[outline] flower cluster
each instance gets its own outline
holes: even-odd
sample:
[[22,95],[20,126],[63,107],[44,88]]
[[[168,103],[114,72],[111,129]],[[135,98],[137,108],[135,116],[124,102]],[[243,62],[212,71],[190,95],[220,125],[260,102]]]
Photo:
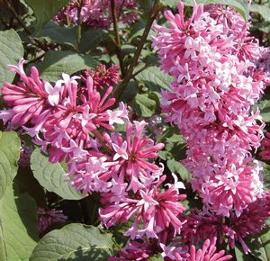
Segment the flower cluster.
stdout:
[[[110,26],[112,22],[111,5],[110,0],[84,0],[80,1],[76,0],[71,0],[69,4],[61,10],[58,13],[54,18],[56,22],[67,24],[85,24],[85,26],[106,28]],[[124,23],[130,24],[135,22],[138,18],[136,10],[137,5],[135,0],[115,0],[115,8],[117,19],[122,21]]]
[[270,160],[270,134],[268,131],[265,135],[265,137],[262,142],[261,145],[262,145],[261,148],[262,152],[261,150],[260,155],[262,159],[267,161]]
[[[193,244],[189,247],[177,247],[173,246],[167,247],[161,244],[162,255],[166,261],[223,261],[230,260],[233,256],[226,255],[224,249],[218,252],[216,248],[216,237],[212,240],[207,239],[203,244],[202,248],[197,249]],[[143,243],[136,241],[130,241],[125,248],[118,253],[117,256],[109,258],[109,261],[126,261],[130,260],[134,261],[144,261],[149,260],[148,258],[153,255],[155,246],[148,243]]]
[[183,226],[182,230],[182,234],[183,242],[197,244],[202,241],[206,240],[208,238],[212,239],[222,234],[221,240],[225,240],[223,239],[226,238],[231,248],[235,248],[235,243],[238,242],[241,244],[244,251],[246,253],[250,252],[248,245],[244,242],[247,237],[253,236],[261,232],[265,225],[266,220],[270,217],[270,203],[269,199],[270,195],[267,191],[263,196],[252,203],[245,209],[239,217],[234,214],[230,217],[230,221],[226,223],[223,222],[224,219],[223,216],[219,216],[206,209],[202,211],[196,209],[195,208],[187,218],[186,222]]
[[185,21],[184,12],[184,6],[181,1],[178,6],[178,14],[174,15],[171,11],[164,12],[170,27],[156,26],[157,34],[153,43],[154,47],[159,53],[162,69],[175,78],[169,90],[162,93],[162,105],[163,111],[167,116],[167,120],[177,125],[179,129],[186,139],[188,147],[187,158],[184,162],[186,167],[191,171],[193,179],[192,185],[202,198],[206,206],[219,215],[227,216],[234,215],[239,216],[249,204],[261,196],[263,191],[261,173],[262,168],[258,161],[252,159],[251,151],[258,148],[263,137],[264,124],[258,111],[252,111],[252,107],[259,99],[266,85],[269,81],[269,77],[260,64],[260,60],[266,50],[258,45],[257,41],[248,34],[249,24],[237,13],[233,9],[219,5],[206,6],[205,11],[202,5],[194,5],[192,17]]
[[[185,209],[181,202],[186,198],[180,191],[184,189],[183,183],[179,182],[173,173],[174,181],[171,185],[165,181],[166,177],[163,173],[163,166],[156,163],[159,151],[165,146],[161,143],[156,144],[146,133],[146,121],[130,121],[127,106],[120,101],[118,108],[115,98],[111,97],[113,86],[120,80],[116,66],[110,68],[100,65],[94,70],[92,69],[82,73],[82,76],[70,76],[63,73],[62,78],[53,84],[40,79],[38,71],[35,67],[31,67],[29,76],[25,72],[23,66],[24,62],[23,58],[17,66],[10,66],[11,70],[18,74],[19,80],[14,84],[4,82],[2,90],[3,99],[9,108],[0,112],[0,117],[10,129],[16,129],[31,136],[36,144],[40,145],[43,151],[48,154],[51,163],[65,161],[67,166],[67,175],[71,183],[76,189],[84,194],[96,192],[100,193],[102,206],[99,211],[100,219],[104,226],[108,227],[130,221],[130,227],[125,234],[134,240],[151,238],[157,241],[168,230],[174,235],[180,234],[183,222],[181,216]],[[125,128],[125,132],[118,131],[117,128]]]
[[37,212],[38,220],[38,229],[39,233],[41,236],[55,225],[60,225],[66,222],[67,221],[67,217],[64,215],[62,210],[50,209],[38,208]]
[[[253,159],[251,152],[259,147],[263,136],[264,124],[258,111],[253,111],[253,106],[261,96],[266,86],[269,82],[269,70],[263,62],[269,50],[259,46],[257,41],[248,34],[249,24],[237,13],[231,8],[220,5],[194,5],[192,17],[185,21],[184,12],[184,6],[181,1],[178,6],[178,14],[174,15],[170,10],[164,13],[170,27],[155,26],[157,34],[153,42],[154,47],[159,53],[162,69],[174,77],[170,89],[162,92],[162,108],[168,121],[178,126],[180,131],[185,137],[188,146],[187,157],[183,162],[192,174],[192,185],[202,198],[204,205],[204,210],[194,210],[188,215],[182,228],[182,244],[199,244],[208,238],[212,240],[217,237],[221,241],[224,236],[232,249],[238,241],[246,254],[250,251],[244,240],[248,236],[258,234],[263,228],[266,221],[270,214],[269,202],[269,194],[263,191],[262,176],[262,164]],[[267,160],[268,155],[269,137],[262,142],[264,150],[260,155]],[[224,217],[229,217],[229,222],[224,222]]]

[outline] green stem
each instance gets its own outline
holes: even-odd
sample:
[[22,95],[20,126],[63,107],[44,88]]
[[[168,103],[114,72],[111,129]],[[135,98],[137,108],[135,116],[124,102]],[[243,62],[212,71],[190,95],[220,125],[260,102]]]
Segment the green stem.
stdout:
[[133,72],[138,62],[145,43],[146,43],[147,39],[153,23],[160,11],[159,0],[155,0],[155,2],[152,9],[150,13],[150,15],[139,44],[137,48],[133,57],[132,62],[123,80],[119,85],[113,92],[112,95],[118,100],[127,87],[129,82],[132,78],[133,76]]
[[118,58],[120,66],[120,70],[123,78],[125,74],[125,69],[124,65],[122,52],[121,49],[121,40],[119,32],[118,24],[118,20],[116,10],[115,2],[114,0],[110,0],[111,6],[111,11],[113,23],[114,34],[115,36],[116,54]]
[[81,10],[83,6],[83,2],[82,0],[79,2],[78,15],[78,20],[77,35],[77,47],[79,50],[79,46],[81,39],[82,33],[81,18]]

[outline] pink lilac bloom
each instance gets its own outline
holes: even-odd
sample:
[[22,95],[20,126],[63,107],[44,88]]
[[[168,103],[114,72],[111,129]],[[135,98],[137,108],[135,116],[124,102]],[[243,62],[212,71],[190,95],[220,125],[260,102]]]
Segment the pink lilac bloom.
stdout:
[[31,155],[33,151],[33,146],[30,146],[26,145],[23,141],[21,146],[20,153],[20,157],[19,162],[18,162],[21,167],[29,167],[30,165],[30,161]]
[[139,189],[145,187],[145,181],[148,177],[150,172],[154,173],[159,171],[161,168],[151,161],[158,157],[158,152],[165,146],[162,143],[154,144],[154,141],[145,135],[145,130],[146,122],[142,121],[140,122],[134,121],[134,123],[127,123],[126,132],[126,137],[125,139],[119,134],[112,135],[112,147],[114,151],[114,155],[113,160],[117,160],[119,168],[120,168],[121,176],[125,175],[129,178],[130,182],[129,188],[135,192]]
[[[33,67],[28,77],[23,70],[23,60],[18,65],[10,67],[19,74],[20,80],[15,84],[5,83],[2,92],[4,101],[8,104],[8,109],[1,112],[2,119],[14,129],[24,129],[25,133],[31,136],[36,144],[41,145],[41,149],[48,154],[51,163],[64,161],[67,165],[67,178],[76,189],[84,194],[96,192],[101,193],[101,200],[100,219],[107,228],[133,219],[133,223],[125,234],[132,239],[143,238],[153,238],[157,240],[160,233],[169,230],[175,235],[180,233],[183,222],[180,218],[185,209],[181,202],[186,198],[178,191],[184,189],[184,185],[174,176],[174,184],[164,184],[166,177],[163,173],[163,166],[155,163],[158,153],[165,145],[161,143],[155,143],[146,133],[146,121],[129,121],[127,106],[120,101],[117,105],[115,98],[111,97],[113,86],[119,79],[116,67],[106,68],[100,65],[94,70],[89,70],[82,76],[71,76],[63,73],[61,78],[54,85],[43,81],[39,78],[37,69]],[[40,230],[44,232],[48,225],[61,212],[40,210]],[[124,125],[126,132],[120,132],[116,130],[116,125]],[[22,100],[25,106],[18,106],[18,97]],[[38,108],[37,112],[31,110],[31,107]],[[14,124],[14,118],[20,120]]]
[[108,87],[117,85],[119,82],[120,81],[119,68],[117,65],[113,65],[107,69],[105,65],[101,64],[100,64],[94,69],[89,69],[84,71],[83,74],[86,79],[89,76],[93,77],[94,85],[99,91],[99,89],[108,88]]
[[[60,23],[68,24],[85,24],[86,26],[93,27],[106,28],[110,26],[112,22],[111,7],[110,0],[83,0],[81,4],[79,0],[71,0],[67,6],[63,8],[58,13],[55,17],[54,20]],[[124,23],[131,24],[137,21],[138,17],[137,10],[137,4],[135,0],[114,0],[115,4],[116,12],[117,19]]]
[[215,238],[211,241],[208,239],[205,241],[201,249],[197,250],[196,249],[194,245],[191,246],[190,251],[190,256],[188,260],[191,261],[220,261],[231,260],[232,258],[232,256],[230,255],[226,255],[224,250],[217,252],[216,243],[216,238]]
[[[62,97],[63,101],[55,110],[54,114],[50,115],[44,125],[44,135],[45,139],[50,145],[50,160],[53,162],[59,161],[63,159],[63,157],[72,157],[77,156],[78,153],[82,155],[87,153],[82,150],[84,150],[91,147],[94,141],[88,133],[93,132],[98,128],[104,128],[109,130],[113,130],[113,127],[111,119],[111,110],[108,109],[115,104],[115,98],[109,98],[113,88],[112,86],[108,87],[102,97],[94,84],[90,75],[86,80],[85,85],[81,88],[85,88],[84,95],[78,95],[78,90],[80,87],[75,79],[70,78],[66,75],[64,75],[64,80],[62,81],[63,91]],[[114,121],[123,121],[127,116],[124,104],[121,109],[119,109]]]
[[196,244],[207,239],[207,238],[212,239],[216,237],[218,238],[219,242],[223,242],[224,238],[227,238],[229,245],[232,249],[235,248],[236,242],[240,243],[244,252],[246,253],[250,252],[248,245],[246,242],[247,238],[251,236],[255,236],[261,232],[265,226],[265,221],[269,218],[270,214],[269,192],[265,192],[262,196],[246,208],[239,217],[234,214],[230,216],[230,219],[224,223],[224,218],[210,211],[205,209],[201,211],[195,209],[188,215],[182,229],[183,242],[187,244],[189,243]]
[[[113,130],[114,123],[123,123],[128,117],[128,113],[125,105],[120,102],[120,107],[113,110],[109,109],[115,104],[115,99],[110,97],[113,87],[111,84],[115,83],[117,79],[116,67],[108,68],[105,79],[101,80],[101,75],[95,78],[100,84],[95,85],[93,79],[90,75],[86,77],[70,76],[66,74],[62,75],[63,79],[57,81],[54,85],[40,79],[38,71],[35,67],[31,68],[29,77],[25,72],[23,68],[24,60],[22,59],[17,66],[10,66],[11,70],[17,73],[20,77],[19,81],[15,84],[5,83],[1,91],[5,102],[10,109],[0,111],[0,118],[12,129],[16,129],[21,128],[34,139],[37,144],[42,145],[43,150],[49,152],[50,161],[53,162],[61,161],[65,158],[81,156],[87,154],[86,149],[91,148],[96,145],[96,140],[89,134],[99,128],[104,128],[108,130]],[[100,83],[105,83],[104,87],[101,91]],[[108,79],[108,75],[114,75],[114,78]],[[99,66],[97,70],[99,71],[102,66]]]
[[66,222],[67,221],[67,217],[64,215],[62,210],[40,208],[38,208],[37,212],[38,218],[38,230],[40,235],[43,235],[46,231],[47,233],[50,228],[53,228],[53,226],[62,224]]
[[29,77],[25,72],[23,67],[25,60],[21,59],[17,66],[11,64],[9,67],[11,71],[17,73],[19,77],[19,81],[15,84],[4,82],[1,92],[5,102],[12,109],[1,111],[0,116],[4,123],[8,122],[12,128],[37,126],[43,123],[55,105],[57,105],[59,97],[59,88],[56,84],[54,87],[48,82],[41,80],[37,68],[33,66],[30,70]]
[[152,256],[152,251],[153,251],[150,244],[146,242],[133,241],[129,241],[125,247],[120,251],[119,252],[116,256],[112,257],[109,258],[108,261],[145,261],[149,260],[150,256]]
[[266,134],[265,132],[265,137],[262,142],[261,145],[261,150],[260,155],[262,159],[267,161],[270,160],[270,134],[268,131]]
[[126,192],[126,195],[117,201],[112,197],[112,193],[104,194],[103,193],[101,202],[104,206],[99,212],[101,221],[107,228],[117,224],[126,222],[131,219],[134,220],[132,226],[125,234],[132,239],[145,237],[149,238],[158,238],[157,234],[169,228],[169,227],[173,228],[174,234],[180,234],[182,223],[179,217],[186,208],[180,203],[185,199],[185,195],[179,193],[178,189],[183,188],[183,184],[177,181],[173,184],[168,184],[168,189],[162,191],[160,185],[164,182],[165,176],[162,176],[156,183],[149,186],[149,188],[141,189],[135,194]]
[[[72,184],[79,190],[90,193],[94,191],[105,192],[112,190],[117,194],[122,191],[119,187],[136,192],[141,188],[145,188],[146,184],[151,184],[160,174],[162,168],[158,166],[153,162],[157,157],[157,152],[163,148],[163,144],[154,144],[154,141],[147,137],[144,131],[145,122],[122,122],[117,120],[118,110],[113,111],[107,110],[108,114],[111,115],[111,119],[112,125],[115,121],[121,124],[126,124],[126,131],[125,135],[116,132],[112,132],[111,136],[107,133],[100,133],[96,142],[92,139],[92,144],[87,149],[87,154],[79,159],[74,157],[68,161],[69,171],[69,176],[72,180]],[[117,185],[119,188],[114,189]],[[127,188],[127,181],[129,185]]]
[[191,245],[189,250],[180,246],[176,247],[177,246],[169,246],[161,245],[161,247],[163,251],[162,255],[166,261],[174,261],[172,260],[179,261],[220,261],[231,260],[233,256],[229,255],[226,255],[225,251],[223,250],[217,251],[216,244],[216,238],[211,239],[213,240],[207,239],[205,240],[203,244],[202,248],[198,249],[193,245]]
[[166,11],[165,16],[168,22],[168,27],[156,26],[157,35],[153,41],[154,48],[158,51],[162,69],[175,78],[169,90],[163,91],[161,104],[168,121],[177,125],[180,131],[185,137],[188,146],[187,157],[184,164],[192,174],[192,185],[202,198],[204,203],[219,215],[230,216],[234,211],[238,217],[247,206],[261,196],[263,192],[261,173],[262,169],[261,165],[251,157],[251,151],[258,148],[263,137],[264,124],[258,111],[253,112],[252,107],[260,98],[266,86],[269,82],[269,75],[260,63],[267,50],[259,46],[258,41],[249,35],[249,24],[236,12],[231,8],[219,5],[204,6],[195,4],[192,16],[186,21],[184,15],[184,5],[181,1],[178,6],[178,12],[175,16],[171,11]]
[[243,212],[240,217],[235,216],[231,217],[231,226],[226,230],[224,232],[229,239],[229,243],[232,249],[235,247],[235,243],[236,241],[240,242],[245,253],[247,254],[250,250],[244,240],[247,237],[253,236],[260,233],[266,225],[265,224],[270,215],[270,196],[269,192],[265,192],[262,197],[258,199],[254,202],[249,205]]

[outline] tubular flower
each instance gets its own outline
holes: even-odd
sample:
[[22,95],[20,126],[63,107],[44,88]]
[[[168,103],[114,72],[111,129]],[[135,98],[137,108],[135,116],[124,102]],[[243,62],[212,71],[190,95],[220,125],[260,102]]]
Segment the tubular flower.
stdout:
[[100,64],[94,69],[96,70],[90,69],[83,72],[83,73],[86,79],[89,75],[90,76],[92,77],[94,82],[94,87],[95,85],[96,89],[102,89],[106,87],[107,88],[111,86],[114,86],[119,83],[120,78],[118,66],[114,65],[108,68],[106,68],[106,66],[102,64]]
[[[156,143],[145,133],[146,121],[130,121],[126,105],[120,101],[117,108],[115,98],[111,97],[113,88],[112,84],[116,83],[119,77],[115,67],[107,69],[100,65],[96,69],[84,72],[82,76],[71,76],[63,73],[61,78],[53,85],[40,79],[37,69],[33,67],[28,77],[23,70],[23,59],[18,66],[11,66],[21,77],[17,84],[5,84],[2,92],[3,98],[10,109],[0,112],[1,118],[12,128],[19,128],[22,134],[29,134],[37,145],[41,145],[41,149],[48,154],[50,162],[65,162],[67,167],[67,176],[72,186],[84,195],[96,192],[101,194],[101,207],[99,212],[102,223],[107,227],[132,220],[132,224],[125,234],[133,240],[151,238],[157,244],[159,237],[168,232],[174,236],[180,233],[183,224],[182,215],[185,209],[182,203],[186,195],[180,194],[179,189],[184,189],[183,183],[179,182],[173,173],[174,184],[163,184],[166,178],[163,174],[164,167],[155,163],[159,152],[165,145],[161,143]],[[65,218],[61,211],[40,209],[38,213],[40,234],[46,232],[51,225],[64,222]],[[134,253],[130,247],[121,254],[128,257],[137,258],[139,254],[148,256],[148,249]],[[120,132],[116,129],[117,125],[124,125],[126,132]]]
[[[82,23],[88,26],[93,27],[98,27],[105,28],[109,27],[112,22],[111,11],[111,5],[109,0],[83,0],[81,5],[77,0],[71,0],[68,5],[61,10],[59,12],[55,17],[54,20],[61,23],[68,24],[75,24]],[[138,18],[136,11],[137,6],[136,1],[132,0],[124,1],[120,0],[116,0],[115,3],[116,14],[120,19],[123,23],[131,24],[135,22]]]
[[262,145],[260,155],[262,159],[267,161],[270,160],[270,134],[268,131],[265,135],[265,137],[262,142]]
[[262,197],[258,199],[254,202],[249,205],[242,213],[240,217],[234,216],[231,219],[231,226],[225,230],[225,233],[229,239],[229,243],[232,248],[236,247],[235,246],[235,241],[239,241],[243,249],[246,254],[250,251],[244,240],[246,237],[253,236],[261,232],[265,226],[265,222],[266,222],[270,215],[270,196],[269,192],[265,192]]
[[60,90],[57,84],[53,87],[47,82],[42,81],[39,77],[39,73],[36,67],[32,67],[30,71],[30,75],[28,77],[23,69],[24,61],[25,62],[22,58],[17,66],[11,65],[9,66],[11,71],[17,73],[20,77],[19,81],[15,84],[4,82],[3,86],[1,90],[5,103],[12,109],[1,111],[0,118],[5,122],[9,122],[12,128],[17,128],[23,126],[31,127],[36,126],[45,121],[46,117],[50,114],[54,107],[59,101],[59,92]]
[[168,27],[155,26],[158,35],[154,38],[153,45],[159,54],[162,69],[175,78],[170,89],[162,92],[162,108],[168,121],[177,125],[181,133],[185,136],[188,147],[187,158],[184,162],[185,166],[191,171],[193,177],[192,184],[194,189],[198,191],[205,204],[220,214],[228,217],[233,211],[239,216],[244,209],[258,198],[262,193],[261,167],[251,157],[251,151],[258,148],[263,137],[263,131],[264,125],[259,112],[252,112],[252,107],[261,96],[266,85],[269,81],[269,76],[260,63],[266,53],[266,49],[259,47],[258,42],[248,34],[249,25],[240,15],[232,9],[219,5],[206,6],[205,11],[202,5],[194,5],[192,16],[186,21],[184,15],[184,6],[181,1],[178,6],[178,14],[174,15],[171,11],[166,11],[165,16],[168,22]]
[[166,258],[164,259],[170,261],[176,260],[174,261],[220,261],[231,260],[233,256],[229,255],[226,255],[224,250],[217,252],[216,243],[216,237],[211,240],[207,239],[203,244],[202,248],[198,249],[193,245],[191,245],[189,249],[184,247],[178,246],[179,247],[173,246],[166,246],[162,244],[161,243],[161,247],[163,251],[162,256]]
[[218,252],[216,252],[216,238],[215,238],[211,241],[208,239],[205,241],[202,248],[198,250],[196,250],[195,246],[192,245],[190,249],[190,256],[188,260],[193,261],[203,261],[207,260],[212,261],[223,261],[232,259],[232,256],[228,255],[226,255],[224,250],[222,250]]
[[116,135],[112,136],[112,147],[114,151],[114,156],[113,160],[117,160],[120,167],[120,171],[124,173],[128,176],[130,180],[130,184],[129,188],[136,192],[139,188],[144,187],[143,183],[144,183],[150,172],[157,172],[160,168],[156,164],[149,162],[157,157],[159,152],[165,145],[161,143],[155,145],[153,140],[144,135],[144,129],[147,123],[143,121],[139,122],[135,121],[134,123],[128,123],[126,129],[126,139],[124,140],[120,135]]
[[270,214],[269,192],[265,192],[262,196],[252,203],[245,209],[243,210],[241,215],[237,216],[234,214],[230,216],[230,219],[224,221],[223,215],[216,215],[215,213],[205,209],[201,211],[197,210],[192,211],[187,217],[186,221],[183,226],[182,231],[183,242],[186,243],[197,244],[207,239],[207,238],[212,239],[217,237],[221,243],[225,237],[228,241],[231,248],[235,248],[236,242],[240,243],[245,253],[250,252],[249,248],[245,241],[248,237],[257,235],[262,231],[265,226],[265,221],[269,218]]
[[179,216],[185,209],[180,202],[185,199],[185,195],[179,194],[178,189],[183,187],[182,183],[176,182],[175,184],[171,184],[168,189],[163,192],[159,188],[165,177],[164,175],[156,184],[147,189],[142,189],[134,195],[130,193],[118,201],[115,200],[111,193],[103,195],[102,203],[106,206],[100,210],[100,217],[102,222],[106,227],[110,227],[115,224],[125,222],[133,217],[134,221],[132,227],[125,233],[133,239],[145,236],[149,238],[158,238],[157,234],[169,227],[173,227],[175,235],[181,232],[182,223],[179,218]]
[[152,253],[151,245],[147,243],[143,242],[135,241],[129,241],[125,247],[125,248],[120,251],[117,255],[118,256],[111,257],[107,260],[110,261],[147,261],[150,257]]
[[62,210],[51,209],[49,210],[42,208],[38,208],[37,212],[38,218],[38,230],[40,235],[42,235],[55,225],[57,225],[65,223],[67,219],[68,218],[64,215]]

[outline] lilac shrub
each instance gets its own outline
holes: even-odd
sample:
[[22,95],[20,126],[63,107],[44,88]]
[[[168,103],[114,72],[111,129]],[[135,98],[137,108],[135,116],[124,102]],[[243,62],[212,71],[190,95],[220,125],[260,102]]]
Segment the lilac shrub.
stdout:
[[[270,134],[268,114],[268,87],[270,83],[269,56],[270,52],[265,35],[255,36],[256,15],[251,19],[245,10],[219,4],[193,4],[193,8],[180,1],[177,5],[169,1],[97,0],[72,0],[52,4],[50,18],[39,16],[36,5],[30,4],[24,16],[18,15],[16,3],[4,3],[14,17],[14,21],[4,16],[0,24],[7,30],[12,28],[25,33],[22,47],[25,51],[24,57],[19,56],[17,66],[12,59],[4,70],[8,77],[3,78],[1,90],[2,107],[0,111],[1,127],[0,144],[4,138],[2,134],[16,132],[22,141],[15,159],[15,146],[0,148],[0,179],[4,185],[0,189],[0,203],[13,190],[18,211],[16,224],[23,224],[22,235],[39,239],[22,259],[37,260],[41,258],[59,261],[59,256],[113,261],[144,261],[148,260],[183,261],[213,261],[262,259],[269,254],[261,249],[267,246],[269,238],[270,195],[268,189]],[[26,205],[20,206],[20,199],[26,195],[33,201],[31,215],[35,236],[29,234],[28,217],[24,215]],[[15,218],[11,217],[0,217],[0,222]],[[254,5],[244,5],[248,8],[254,9]],[[19,173],[14,180],[14,170]],[[8,78],[13,73],[14,79]]]

